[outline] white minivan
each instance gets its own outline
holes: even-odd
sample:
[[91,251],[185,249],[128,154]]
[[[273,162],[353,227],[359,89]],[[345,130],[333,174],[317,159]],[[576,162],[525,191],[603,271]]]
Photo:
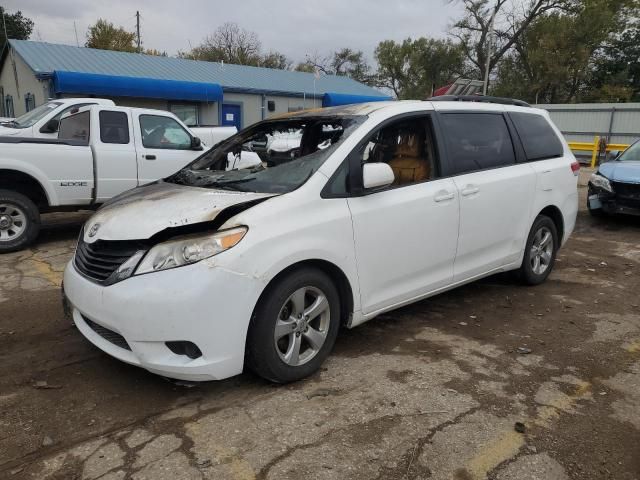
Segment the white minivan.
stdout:
[[[353,327],[385,312],[495,273],[516,269],[525,284],[543,283],[553,267],[557,251],[573,231],[578,207],[577,184],[578,163],[547,113],[518,101],[473,97],[473,101],[451,101],[378,102],[294,113],[257,123],[216,146],[172,176],[122,194],[106,204],[85,223],[75,254],[63,274],[66,304],[80,332],[105,353],[163,376],[188,380],[220,379],[241,373],[244,366],[274,382],[290,382],[314,373],[328,356],[342,326]],[[261,163],[250,168],[230,168],[230,164],[257,139],[300,130],[300,145],[294,156],[272,156],[261,151]]]

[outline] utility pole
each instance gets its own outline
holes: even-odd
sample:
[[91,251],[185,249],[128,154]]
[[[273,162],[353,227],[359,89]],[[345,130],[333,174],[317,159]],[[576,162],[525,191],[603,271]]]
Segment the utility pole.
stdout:
[[79,47],[78,33],[77,32],[76,24],[75,19],[73,23],[74,27],[75,36],[77,47]]
[[137,46],[137,52],[140,53],[141,51],[141,47],[140,26],[140,15],[139,11],[136,11],[136,26]]
[[486,60],[484,80],[483,91],[483,95],[487,95],[489,75],[490,64],[491,60],[492,46],[492,42],[493,28],[495,17],[497,11],[495,8],[491,17],[489,23],[487,35],[487,56]]

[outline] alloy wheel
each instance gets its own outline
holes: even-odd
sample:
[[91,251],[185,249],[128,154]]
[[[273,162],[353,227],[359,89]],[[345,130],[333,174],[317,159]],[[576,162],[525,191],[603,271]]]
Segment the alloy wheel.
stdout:
[[550,229],[546,226],[542,226],[537,231],[534,236],[530,251],[530,256],[531,268],[536,275],[542,275],[549,267],[552,260],[554,247],[553,236]]
[[326,295],[320,289],[313,287],[303,287],[298,289],[285,301],[280,310],[274,331],[274,340],[277,353],[282,361],[291,366],[298,366],[306,363],[316,356],[324,344],[329,331],[330,321],[330,306]]

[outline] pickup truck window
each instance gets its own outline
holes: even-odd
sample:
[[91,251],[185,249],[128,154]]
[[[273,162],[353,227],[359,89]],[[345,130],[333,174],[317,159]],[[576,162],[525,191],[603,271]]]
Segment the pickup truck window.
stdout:
[[12,128],[17,128],[21,129],[30,127],[41,119],[63,104],[59,102],[48,102],[42,105],[41,105],[25,114],[7,123],[5,126]]
[[191,136],[177,121],[170,117],[151,115],[140,115],[140,125],[142,137],[142,143],[145,148],[162,149],[191,149]]
[[[325,161],[367,117],[363,116],[317,114],[304,114],[286,119],[266,120],[244,130],[224,141],[166,180],[172,183],[209,188],[270,193],[284,193],[292,191],[304,184],[322,165]],[[274,149],[274,142],[279,142],[283,139],[287,139],[286,149]]]
[[113,144],[128,144],[130,140],[129,132],[128,117],[125,112],[109,111],[104,110],[99,112],[100,130],[100,139],[102,143]]
[[63,118],[60,123],[58,138],[60,139],[80,141],[88,144],[90,135],[90,111],[84,111],[79,113]]

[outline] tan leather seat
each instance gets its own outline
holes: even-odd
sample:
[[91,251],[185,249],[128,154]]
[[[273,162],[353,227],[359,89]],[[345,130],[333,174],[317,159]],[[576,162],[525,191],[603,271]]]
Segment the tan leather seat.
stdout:
[[389,163],[395,175],[395,184],[399,185],[424,181],[430,178],[430,166],[425,155],[422,152],[422,146],[419,137],[414,134],[409,135],[402,135],[392,158]]

